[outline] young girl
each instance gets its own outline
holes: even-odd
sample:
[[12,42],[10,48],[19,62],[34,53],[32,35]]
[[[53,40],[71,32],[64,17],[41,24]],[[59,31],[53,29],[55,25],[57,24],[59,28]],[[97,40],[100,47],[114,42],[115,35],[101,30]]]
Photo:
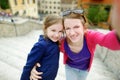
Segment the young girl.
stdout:
[[[92,30],[88,30],[85,23],[86,23],[86,20],[83,13],[83,10],[68,10],[63,12],[64,25],[66,36],[61,42],[60,49],[60,50],[64,55],[64,62],[65,66],[66,80],[86,80],[88,74],[91,68],[92,62],[93,62],[95,49],[97,44],[101,46],[103,46],[113,50],[120,50],[120,45],[119,40],[117,36],[116,31],[110,31],[109,33],[105,34],[101,33],[97,31]],[[34,76],[32,75],[37,73],[34,73],[30,76]],[[37,75],[35,76],[39,76],[41,75]],[[101,54],[102,56],[102,53]]]
[[29,79],[30,73],[35,64],[38,62],[41,64],[41,67],[36,69],[38,70],[36,71],[41,71],[45,74],[41,75],[42,76],[42,80],[55,80],[56,75],[58,70],[59,64],[59,52],[60,52],[58,44],[58,40],[61,38],[63,29],[62,18],[58,17],[60,16],[54,15],[48,15],[45,20],[44,23],[44,27],[43,32],[44,30],[44,35],[40,35],[40,37],[38,41],[39,42],[36,42],[28,55],[27,61],[26,64],[23,69],[23,74],[22,72],[21,79],[19,80],[31,80]]

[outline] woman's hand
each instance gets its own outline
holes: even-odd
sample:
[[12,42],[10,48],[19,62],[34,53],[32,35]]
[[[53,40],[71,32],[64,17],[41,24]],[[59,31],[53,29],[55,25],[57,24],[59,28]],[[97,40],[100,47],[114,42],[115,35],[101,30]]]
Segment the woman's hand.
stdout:
[[120,1],[120,0],[113,0],[113,6],[111,18],[112,23],[112,27],[116,30],[117,34],[117,35],[119,38],[120,40],[120,3],[119,5]]
[[35,69],[38,67],[40,67],[40,64],[38,62],[33,68],[31,71],[30,78],[30,80],[36,80],[41,79],[43,78],[39,75],[43,74],[43,72],[39,72]]

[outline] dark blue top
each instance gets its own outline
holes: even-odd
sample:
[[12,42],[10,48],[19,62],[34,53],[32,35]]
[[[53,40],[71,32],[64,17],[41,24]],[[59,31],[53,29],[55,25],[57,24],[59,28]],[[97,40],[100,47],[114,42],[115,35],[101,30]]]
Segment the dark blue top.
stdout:
[[90,57],[90,53],[87,46],[86,40],[84,37],[84,42],[82,50],[78,53],[75,53],[71,51],[67,43],[67,41],[65,41],[64,45],[66,53],[67,53],[68,57],[67,64],[72,67],[75,68],[82,70],[87,70],[89,66]]
[[41,67],[37,68],[37,71],[40,71],[44,73],[40,76],[42,76],[42,80],[55,80],[56,75],[58,70],[59,64],[59,51],[60,53],[59,47],[57,41],[56,43],[51,41],[50,39],[45,39],[41,34],[39,40],[37,43],[36,42],[28,55],[27,61],[26,64],[23,69],[23,74],[22,72],[21,79],[19,80],[30,80],[29,77],[30,77],[30,73],[35,64],[38,62],[41,64]]

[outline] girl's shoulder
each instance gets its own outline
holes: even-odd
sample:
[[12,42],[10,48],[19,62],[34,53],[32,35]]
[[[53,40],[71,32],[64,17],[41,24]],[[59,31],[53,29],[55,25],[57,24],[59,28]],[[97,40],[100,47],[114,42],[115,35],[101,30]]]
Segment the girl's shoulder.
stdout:
[[44,39],[44,35],[40,35],[37,42],[33,45],[35,46],[39,46],[40,48],[40,46],[44,47],[48,45],[47,44],[45,37]]

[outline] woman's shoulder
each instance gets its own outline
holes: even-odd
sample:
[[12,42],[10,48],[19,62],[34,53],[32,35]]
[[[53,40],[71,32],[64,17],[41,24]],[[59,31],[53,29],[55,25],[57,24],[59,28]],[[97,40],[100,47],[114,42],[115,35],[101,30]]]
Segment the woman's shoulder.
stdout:
[[64,42],[66,38],[64,38],[66,37],[62,38],[59,40],[59,44],[65,43]]
[[85,36],[88,36],[93,34],[97,31],[94,30],[88,29],[85,31]]
[[104,31],[100,31],[96,29],[91,29],[93,30],[89,29],[85,31],[85,35],[88,36],[95,36],[96,34],[100,35],[98,34],[106,34],[102,32]]

